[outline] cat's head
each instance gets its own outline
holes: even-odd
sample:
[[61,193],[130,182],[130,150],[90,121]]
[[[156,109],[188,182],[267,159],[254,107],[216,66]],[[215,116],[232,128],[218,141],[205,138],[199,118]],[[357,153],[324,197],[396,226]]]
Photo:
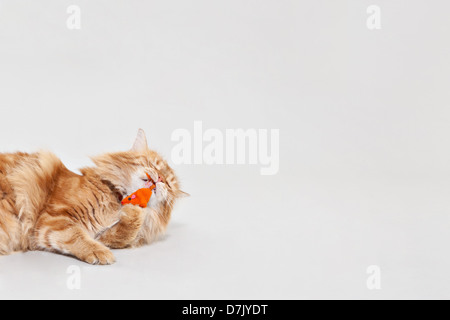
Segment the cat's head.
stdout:
[[173,170],[163,158],[156,152],[149,149],[144,131],[140,129],[134,144],[130,151],[111,153],[98,156],[92,159],[97,167],[96,171],[100,175],[102,179],[112,184],[124,197],[133,193],[142,188],[146,188],[154,184],[156,185],[149,203],[149,208],[170,213],[172,207],[176,199],[186,195],[180,188],[178,179]]

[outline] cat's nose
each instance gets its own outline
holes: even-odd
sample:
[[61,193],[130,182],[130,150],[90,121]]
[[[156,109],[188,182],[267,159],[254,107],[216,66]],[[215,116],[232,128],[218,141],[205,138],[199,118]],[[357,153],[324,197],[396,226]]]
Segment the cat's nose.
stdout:
[[160,177],[158,177],[158,179],[157,183],[162,182],[164,182],[162,178]]

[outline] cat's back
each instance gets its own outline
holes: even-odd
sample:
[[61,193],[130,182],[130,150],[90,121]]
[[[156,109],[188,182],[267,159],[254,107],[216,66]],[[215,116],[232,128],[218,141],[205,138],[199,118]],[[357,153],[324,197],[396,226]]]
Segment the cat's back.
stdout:
[[39,213],[52,189],[57,177],[63,170],[67,170],[57,156],[50,152],[44,151],[35,153],[6,153],[0,154],[0,193],[4,197],[13,198],[17,211],[24,215],[34,215]]
[[9,170],[20,164],[23,160],[36,156],[32,154],[17,152],[19,153],[0,153],[0,175],[5,175],[7,172]]
[[14,169],[19,167],[22,162],[35,156],[31,154],[18,152],[19,153],[0,153],[0,199],[4,199],[12,197],[12,188],[11,184],[8,180],[7,177]]

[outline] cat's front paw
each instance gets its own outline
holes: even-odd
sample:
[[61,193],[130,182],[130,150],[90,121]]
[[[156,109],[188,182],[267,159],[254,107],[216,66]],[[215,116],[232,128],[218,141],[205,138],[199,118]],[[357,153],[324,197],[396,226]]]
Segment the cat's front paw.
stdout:
[[114,263],[115,263],[115,258],[112,252],[108,248],[100,246],[94,246],[90,251],[81,259],[87,263],[94,265],[110,265]]
[[129,204],[129,205],[124,206],[122,209],[122,214],[120,218],[120,220],[124,223],[129,224],[133,223],[134,224],[142,224],[143,221],[145,216],[144,210],[141,207]]

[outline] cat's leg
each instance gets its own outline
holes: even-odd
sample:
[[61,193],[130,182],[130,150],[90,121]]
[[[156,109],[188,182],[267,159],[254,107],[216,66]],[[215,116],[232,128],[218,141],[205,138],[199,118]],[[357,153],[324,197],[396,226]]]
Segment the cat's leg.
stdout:
[[12,253],[16,251],[25,250],[27,249],[21,247],[21,242],[22,232],[20,222],[17,218],[15,214],[13,214],[12,206],[5,200],[0,200],[0,255],[7,255]]
[[120,249],[125,248],[131,245],[135,240],[143,224],[145,215],[143,209],[138,206],[127,205],[122,208],[120,216],[120,220],[117,224],[101,233],[98,237],[98,240],[107,246],[114,249]]
[[106,265],[114,263],[115,259],[113,253],[104,245],[96,240],[81,226],[73,221],[69,217],[59,216],[54,216],[44,213],[39,219],[36,226],[35,235],[35,246],[40,249],[48,250],[70,255],[90,264],[95,264]]
[[12,240],[7,228],[5,221],[2,221],[2,215],[0,211],[0,256],[3,255],[7,255],[13,252],[12,244]]

